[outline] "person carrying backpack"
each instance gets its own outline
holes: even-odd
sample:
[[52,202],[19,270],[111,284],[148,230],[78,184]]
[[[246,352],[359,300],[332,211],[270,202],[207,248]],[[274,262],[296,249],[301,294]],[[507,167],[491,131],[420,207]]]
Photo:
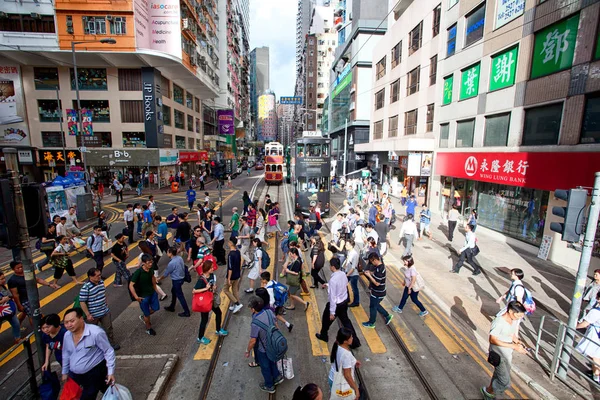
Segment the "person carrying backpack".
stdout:
[[[531,315],[535,310],[535,304],[531,292],[524,287],[522,280],[524,277],[523,269],[515,268],[510,271],[510,278],[512,282],[507,292],[506,292],[495,301],[499,304],[505,303],[508,304],[514,301],[517,301],[525,307],[526,311],[525,315]],[[518,336],[520,325],[523,319],[519,319],[516,323],[516,331]],[[500,316],[506,312],[506,306],[504,306],[496,316]]]
[[254,350],[255,358],[261,370],[264,380],[259,386],[261,390],[270,393],[275,393],[275,386],[281,384],[284,380],[283,375],[279,373],[277,366],[277,362],[284,357],[287,350],[287,341],[277,327],[275,316],[261,298],[254,296],[249,303],[249,307],[252,313],[252,317],[250,337],[245,354],[245,358],[249,358],[252,350]]
[[[284,311],[284,307],[288,300],[289,296],[289,292],[287,287],[281,283],[271,279],[271,274],[269,271],[261,272],[261,287],[265,288],[270,297],[269,298],[269,306],[275,314],[277,319],[283,323],[284,323],[290,333],[292,330],[294,325],[283,318]],[[257,290],[256,294],[260,297]]]

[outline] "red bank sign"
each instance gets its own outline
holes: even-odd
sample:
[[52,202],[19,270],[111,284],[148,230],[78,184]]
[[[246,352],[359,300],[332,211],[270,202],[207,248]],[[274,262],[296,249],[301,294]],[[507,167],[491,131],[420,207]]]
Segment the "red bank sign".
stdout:
[[578,186],[593,186],[595,172],[600,170],[600,154],[591,152],[550,153],[538,152],[496,153],[437,153],[435,161],[435,174],[440,175],[501,184],[553,191],[558,188],[566,189]]

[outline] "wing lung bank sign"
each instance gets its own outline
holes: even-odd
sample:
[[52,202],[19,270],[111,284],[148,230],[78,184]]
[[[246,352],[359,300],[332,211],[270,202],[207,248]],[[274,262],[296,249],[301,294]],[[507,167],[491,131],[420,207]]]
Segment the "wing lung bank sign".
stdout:
[[179,0],[134,0],[134,18],[135,24],[136,46],[139,49],[146,49],[160,51],[180,59],[182,58],[181,34],[181,9]]
[[577,152],[565,153],[543,152],[495,153],[438,153],[435,162],[436,167],[435,174],[440,175],[494,183],[552,191],[558,188],[568,189],[578,186],[593,186],[595,172],[600,170],[600,158],[594,152]]
[[0,145],[29,146],[30,142],[27,125],[24,121],[24,107],[20,73],[20,67],[5,60],[0,58]]

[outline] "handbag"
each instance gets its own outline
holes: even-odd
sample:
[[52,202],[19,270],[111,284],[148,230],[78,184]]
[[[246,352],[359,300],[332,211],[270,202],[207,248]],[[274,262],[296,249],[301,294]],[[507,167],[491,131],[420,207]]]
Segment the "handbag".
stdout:
[[9,301],[1,305],[0,306],[0,319],[10,316],[16,313],[17,309],[16,304],[13,300],[9,300]]
[[[192,303],[192,311],[197,312],[209,312],[212,310],[213,306],[214,293],[208,290],[200,293],[194,293]],[[208,282],[204,276],[200,276],[206,283],[208,288]]]
[[277,225],[277,220],[275,216],[273,215],[269,215],[268,218],[268,222],[269,226],[273,226]]
[[60,396],[60,400],[79,400],[82,395],[83,391],[82,387],[78,384],[69,376],[66,382],[63,387],[62,392]]
[[298,275],[290,274],[286,274],[286,282],[288,286],[300,287],[300,276]]
[[419,272],[417,272],[415,283],[412,288],[414,292],[415,291],[419,291],[422,290],[425,286],[425,282],[423,278]]
[[343,370],[339,370],[336,358],[335,363],[335,368],[336,366],[333,382],[331,389],[331,393],[330,400],[356,400],[356,393],[350,386],[346,380],[343,374]]
[[480,250],[477,244],[476,244],[472,250],[471,249],[473,257],[474,256],[477,256],[480,252]]
[[487,358],[488,363],[495,367],[497,367],[499,366],[501,362],[501,358],[500,355],[492,350],[489,351],[488,360]]
[[61,386],[60,381],[56,372],[51,372],[47,370],[42,373],[42,382],[39,388],[39,392],[41,400],[57,400],[60,393]]
[[283,358],[277,362],[277,366],[280,373],[284,378],[290,380],[294,378],[293,366],[292,362],[292,358]]
[[42,242],[40,244],[40,251],[43,252],[49,251],[53,251],[55,247],[55,241],[51,240],[52,241]]

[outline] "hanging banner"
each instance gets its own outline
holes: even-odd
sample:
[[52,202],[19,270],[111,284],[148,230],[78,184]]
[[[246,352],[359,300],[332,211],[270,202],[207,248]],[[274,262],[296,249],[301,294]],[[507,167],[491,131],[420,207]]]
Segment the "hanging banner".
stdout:
[[66,111],[67,119],[68,131],[70,136],[77,136],[78,134],[77,117],[77,111],[72,109],[67,109]]
[[83,108],[81,111],[82,124],[83,136],[93,136],[92,116],[93,114],[92,110],[87,109]]
[[219,134],[226,135],[231,135],[235,134],[235,130],[234,115],[233,109],[225,109],[223,110],[217,110],[217,115],[219,131]]
[[409,153],[408,159],[407,170],[407,176],[420,176],[421,174],[421,170],[422,154],[420,153]]

